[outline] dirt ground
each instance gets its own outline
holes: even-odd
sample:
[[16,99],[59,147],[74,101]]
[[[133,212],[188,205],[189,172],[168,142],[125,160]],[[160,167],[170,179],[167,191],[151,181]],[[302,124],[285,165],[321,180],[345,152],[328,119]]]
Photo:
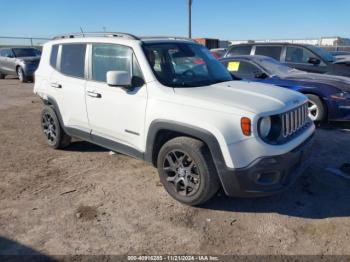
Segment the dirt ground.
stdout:
[[195,208],[183,205],[170,198],[160,184],[156,169],[143,162],[120,154],[110,155],[108,150],[83,142],[75,142],[65,150],[52,150],[46,145],[40,130],[39,117],[42,103],[32,92],[33,83],[19,84],[17,79],[0,80],[0,254],[30,254],[38,252],[49,255],[72,254],[211,254],[350,254],[350,180],[333,175],[326,168],[337,167],[350,160],[350,130],[335,128],[317,129],[315,149],[312,159],[312,165],[297,182],[294,187],[282,194],[266,198],[254,199],[229,198],[220,193],[205,206]]

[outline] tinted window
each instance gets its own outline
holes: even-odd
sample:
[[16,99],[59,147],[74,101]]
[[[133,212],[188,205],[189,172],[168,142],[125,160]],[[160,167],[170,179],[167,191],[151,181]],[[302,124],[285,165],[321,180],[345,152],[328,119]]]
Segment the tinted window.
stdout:
[[0,52],[0,56],[3,56],[4,57],[6,53],[5,49],[1,49]]
[[257,73],[262,71],[258,68],[258,67],[249,62],[241,61],[236,61],[232,60],[234,61],[228,61],[226,65],[228,70],[234,75],[239,77],[246,78],[244,77],[254,78]]
[[66,44],[62,46],[61,63],[60,67],[60,71],[64,74],[71,76],[82,78],[84,77],[85,57],[86,45],[84,44]]
[[282,48],[282,46],[256,46],[255,55],[262,55],[266,56],[271,57],[279,61],[280,59]]
[[12,49],[16,57],[30,57],[37,56],[37,51],[33,48],[14,48]]
[[131,74],[132,66],[132,59],[133,53],[131,49],[127,47],[111,44],[94,44],[92,51],[92,79],[98,81],[106,82],[106,75],[108,71],[125,71]]
[[285,62],[298,63],[308,63],[309,59],[312,58],[316,58],[316,56],[310,51],[304,48],[300,47],[292,46],[288,46],[287,49]]
[[241,55],[250,55],[251,50],[251,46],[232,46],[229,51],[228,56]]
[[184,43],[178,42],[180,43],[166,43],[144,44],[144,51],[150,65],[157,79],[164,85],[171,87],[196,87],[215,84],[220,82],[231,81],[232,77],[222,64],[214,57],[206,47],[196,44]]
[[50,65],[54,68],[56,68],[57,63],[57,59],[58,47],[60,46],[56,45],[53,45],[51,51],[50,61]]

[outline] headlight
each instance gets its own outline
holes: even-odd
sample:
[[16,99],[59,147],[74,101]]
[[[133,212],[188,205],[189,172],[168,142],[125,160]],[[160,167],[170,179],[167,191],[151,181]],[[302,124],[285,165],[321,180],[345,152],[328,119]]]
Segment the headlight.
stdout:
[[259,123],[259,133],[262,138],[267,138],[271,130],[271,117],[262,117]]
[[343,100],[350,99],[350,93],[348,92],[340,92],[342,93],[338,93],[331,95],[331,98],[338,100]]

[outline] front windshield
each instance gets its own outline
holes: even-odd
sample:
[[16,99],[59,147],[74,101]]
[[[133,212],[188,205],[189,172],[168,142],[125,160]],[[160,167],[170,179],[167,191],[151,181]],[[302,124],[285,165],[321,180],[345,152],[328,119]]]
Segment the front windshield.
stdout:
[[274,59],[270,58],[260,58],[262,59],[258,59],[259,64],[271,75],[275,75],[283,77],[291,73],[299,72],[300,71],[293,68],[291,68],[281,63]]
[[163,84],[170,87],[193,87],[209,85],[232,80],[230,73],[225,68],[210,52],[206,47],[197,44],[187,43],[159,43],[153,44],[144,44],[144,51],[150,65],[157,79]]
[[38,56],[38,51],[37,53],[36,49],[32,48],[13,48],[13,51],[16,57],[33,57]]
[[313,46],[311,45],[307,47],[309,48],[323,59],[328,62],[334,62],[335,60],[333,55],[326,50],[317,46]]

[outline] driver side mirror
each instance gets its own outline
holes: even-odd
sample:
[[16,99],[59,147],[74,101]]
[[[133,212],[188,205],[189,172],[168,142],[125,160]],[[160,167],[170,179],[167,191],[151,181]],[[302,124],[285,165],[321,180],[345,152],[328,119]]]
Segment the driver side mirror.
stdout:
[[315,65],[318,65],[322,62],[317,58],[311,57],[308,59],[308,63]]
[[122,87],[126,89],[130,89],[132,87],[131,82],[131,76],[129,72],[125,71],[108,71],[106,75],[107,83],[110,86]]
[[254,73],[254,78],[261,79],[265,79],[269,76],[267,74],[261,71],[258,71]]

